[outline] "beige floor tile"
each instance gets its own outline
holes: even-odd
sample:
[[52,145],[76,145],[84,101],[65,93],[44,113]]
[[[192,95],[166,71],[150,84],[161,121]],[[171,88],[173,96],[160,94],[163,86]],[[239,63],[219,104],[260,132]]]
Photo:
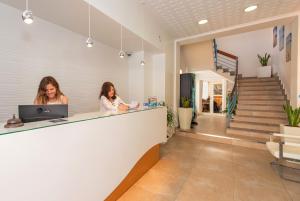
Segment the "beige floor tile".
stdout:
[[149,171],[122,197],[121,201],[153,201],[169,201],[173,200],[180,201],[291,201],[300,201],[300,184],[286,181],[280,178],[278,174],[270,164],[273,158],[267,151],[263,151],[218,143],[214,143],[178,136],[174,136],[169,142],[161,147],[161,160]]
[[173,197],[169,197],[164,195],[155,194],[144,189],[135,185],[127,191],[118,201],[173,201],[174,199]]
[[300,201],[300,183],[293,182],[285,180],[282,181],[284,185],[286,190],[287,190],[291,197],[292,197],[293,201]]
[[242,179],[236,181],[235,193],[234,195],[235,199],[233,200],[238,201],[289,201],[293,200],[291,198],[285,190],[284,188],[276,188],[270,185],[266,186],[267,185],[261,185],[255,181]]
[[232,201],[234,194],[234,179],[233,177],[217,171],[203,168],[194,168],[191,174],[188,179],[185,183],[177,198],[178,201],[202,201],[200,200],[207,201],[220,201],[218,200],[227,201]]
[[152,169],[153,170],[167,174],[171,175],[175,177],[186,177],[190,174],[191,170],[194,165],[194,160],[186,160],[183,162],[180,161],[175,159],[171,159],[170,157],[164,157],[166,158],[162,158]]
[[248,148],[236,146],[233,146],[233,150],[232,148],[233,154],[233,158],[236,160],[244,159],[257,161],[261,161],[265,163],[266,162],[271,162],[275,159],[274,158],[267,150],[261,150]]
[[145,189],[146,190],[155,194],[161,194],[167,196],[171,196],[175,197],[179,192],[182,187],[182,186],[186,179],[186,177],[182,176],[176,176],[168,174],[166,174],[160,171],[153,170],[149,170],[136,184],[137,186]]
[[234,168],[235,175],[237,180],[243,182],[247,183],[248,185],[259,186],[271,186],[275,188],[275,187],[281,189],[284,187],[282,183],[281,179],[278,175],[271,167],[262,165],[263,166],[259,166],[256,162],[252,163],[257,165],[255,169],[253,168],[250,169],[244,166],[239,165],[235,165]]
[[209,134],[217,134],[222,136],[226,136],[226,117],[222,116],[204,115],[199,115],[196,121],[197,121],[198,125],[194,126],[191,130],[193,132],[197,132]]

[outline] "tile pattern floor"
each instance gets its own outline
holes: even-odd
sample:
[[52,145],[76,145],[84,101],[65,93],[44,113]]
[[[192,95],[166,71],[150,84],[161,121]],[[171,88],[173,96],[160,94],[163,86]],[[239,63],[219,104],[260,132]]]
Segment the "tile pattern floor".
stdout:
[[226,136],[226,118],[225,116],[213,115],[199,115],[196,120],[196,123],[197,121],[198,125],[196,125],[191,129],[188,131],[192,132],[196,132],[208,134],[212,134],[220,136]]
[[269,163],[274,159],[268,152],[229,145],[217,143],[212,143],[179,136],[175,135],[168,143],[162,146],[161,151],[161,160],[151,169],[132,187],[118,200],[121,201],[300,201],[300,184],[284,180],[279,177]]

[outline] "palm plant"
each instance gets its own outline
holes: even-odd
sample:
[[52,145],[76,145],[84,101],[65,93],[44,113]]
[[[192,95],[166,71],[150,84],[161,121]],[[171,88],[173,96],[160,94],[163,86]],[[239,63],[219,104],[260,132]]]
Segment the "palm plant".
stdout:
[[190,106],[190,99],[186,97],[181,97],[181,101],[183,108],[189,108]]
[[298,108],[293,109],[291,105],[289,103],[285,103],[287,104],[283,105],[284,110],[287,114],[288,118],[288,122],[289,126],[294,127],[298,127],[298,126],[300,122],[300,107]]
[[270,54],[265,53],[265,55],[263,56],[258,55],[260,54],[257,55],[259,59],[259,63],[260,62],[262,66],[267,66],[268,64],[269,59],[271,58]]

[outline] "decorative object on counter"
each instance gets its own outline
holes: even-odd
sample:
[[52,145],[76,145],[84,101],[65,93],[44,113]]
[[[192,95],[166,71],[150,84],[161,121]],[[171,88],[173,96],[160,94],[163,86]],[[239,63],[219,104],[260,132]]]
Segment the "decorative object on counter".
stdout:
[[151,107],[156,107],[157,105],[157,97],[153,96],[154,97],[149,97],[148,100],[148,106]]
[[191,100],[189,98],[185,97],[181,97],[181,99],[182,107],[180,107],[178,108],[179,122],[180,128],[184,130],[187,130],[191,128],[192,119],[193,115],[193,108],[191,108]]
[[14,128],[23,126],[24,124],[21,120],[15,117],[15,114],[14,114],[12,119],[10,119],[8,120],[6,125],[4,125],[4,128]]
[[90,6],[91,8],[90,1],[88,1],[88,37],[86,41],[87,48],[88,47],[93,47],[93,43],[94,44],[93,40],[91,36],[91,22],[90,24],[91,20],[91,11]]
[[26,9],[22,14],[22,19],[24,22],[24,23],[28,24],[32,24],[33,22],[33,14],[31,10],[29,10],[28,1],[29,0],[26,0]]
[[175,135],[176,126],[176,122],[175,115],[172,109],[171,108],[167,108],[167,138],[169,138],[173,136],[174,133]]
[[257,70],[257,77],[261,78],[262,77],[271,77],[272,73],[272,69],[271,64],[269,67],[268,64],[270,58],[271,58],[270,54],[267,53],[266,52],[264,56],[259,55],[259,54],[257,55],[260,63],[261,63],[261,67],[258,67]]

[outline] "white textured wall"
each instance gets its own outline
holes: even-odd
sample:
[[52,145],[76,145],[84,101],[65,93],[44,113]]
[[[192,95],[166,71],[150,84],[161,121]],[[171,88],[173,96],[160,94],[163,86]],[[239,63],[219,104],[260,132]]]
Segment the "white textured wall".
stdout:
[[[273,65],[274,72],[278,74],[284,87],[288,100],[290,100],[292,105],[295,106],[300,105],[300,96],[299,98],[300,92],[300,74],[299,49],[300,45],[299,44],[299,17],[289,24],[285,24],[285,29],[284,48],[281,52],[279,49],[279,40],[276,47],[272,49]],[[290,32],[292,35],[292,44],[291,61],[286,62],[286,38]],[[282,25],[278,25],[277,27],[278,31]],[[279,33],[278,36],[279,39]]]
[[150,96],[156,96],[158,99],[158,101],[165,101],[165,54],[151,54],[145,53],[144,59],[146,63],[144,67],[139,64],[143,57],[143,52],[136,52],[131,55],[128,59],[129,67],[129,101],[137,101],[141,103],[146,102]]
[[1,15],[0,22],[1,27],[0,32],[1,43],[0,50],[0,122],[8,119],[13,113],[17,113],[17,105],[22,104],[32,104],[35,97],[38,85],[40,80],[43,76],[50,75],[54,76],[59,81],[62,91],[69,97],[70,103],[70,112],[75,113],[99,110],[98,97],[100,88],[103,82],[108,80],[114,82],[118,90],[119,95],[125,100],[128,100],[128,65],[126,59],[121,61],[118,57],[118,50],[96,43],[94,48],[86,49],[85,42],[86,38],[63,28],[40,19],[35,18],[35,22],[31,25],[26,25],[22,22],[20,11],[0,3],[0,11]]
[[144,67],[140,65],[140,62],[143,56],[143,52],[139,52],[137,53],[133,53],[129,58],[128,56],[129,71],[128,76],[129,74],[129,102],[133,101],[137,101],[141,103],[145,102],[144,101],[144,70],[147,65],[144,66]]
[[[260,64],[256,54],[262,54],[267,53],[271,54],[272,50],[272,32],[273,34],[272,28],[267,28],[269,29],[264,29],[250,32],[233,35],[219,38],[216,39],[218,48],[219,49],[224,51],[235,55],[239,57],[239,74],[241,74],[245,77],[256,77],[256,69]],[[270,59],[270,63],[272,62]]]

